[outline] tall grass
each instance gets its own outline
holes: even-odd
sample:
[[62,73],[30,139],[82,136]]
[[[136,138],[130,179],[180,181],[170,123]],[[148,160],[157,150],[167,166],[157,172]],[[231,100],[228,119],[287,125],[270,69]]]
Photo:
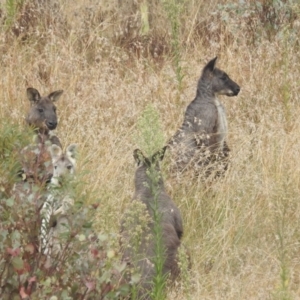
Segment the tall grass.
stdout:
[[181,90],[182,86],[182,81],[184,76],[183,71],[181,65],[181,43],[180,39],[181,33],[181,26],[180,17],[183,11],[184,5],[184,1],[178,0],[164,0],[163,3],[166,12],[171,26],[171,39],[173,62],[175,68],[176,76],[178,82],[179,90]]
[[155,275],[153,279],[153,287],[151,295],[152,299],[159,300],[159,299],[163,300],[166,299],[166,287],[167,275],[163,273],[163,269],[165,261],[166,250],[164,246],[163,240],[163,236],[161,224],[162,213],[159,209],[159,203],[158,205],[159,197],[159,189],[158,184],[161,175],[158,172],[153,165],[149,170],[149,177],[151,181],[150,189],[152,194],[154,198],[154,202],[151,208],[153,212],[153,219],[154,227],[153,225],[154,246],[155,244],[154,251],[155,255],[153,259],[153,262],[155,270]]
[[[139,7],[126,12],[114,2],[99,1],[59,1],[59,11],[47,18],[47,27],[43,17],[27,20],[28,11],[24,10],[17,20],[25,29],[18,36],[13,28],[7,30],[0,26],[0,56],[1,64],[0,95],[0,119],[9,118],[12,123],[22,126],[25,112],[29,104],[25,92],[27,87],[32,86],[44,93],[57,89],[64,89],[64,95],[57,104],[59,119],[57,133],[63,144],[78,143],[81,155],[77,170],[85,169],[83,195],[88,194],[87,201],[98,204],[97,217],[92,223],[98,231],[118,232],[124,209],[132,197],[134,168],[131,152],[138,146],[135,138],[137,122],[149,102],[158,111],[166,140],[171,137],[181,124],[185,108],[195,96],[197,80],[205,63],[214,56],[219,55],[218,64],[242,87],[238,98],[222,98],[228,117],[229,131],[228,142],[231,149],[231,165],[224,179],[213,184],[208,190],[187,174],[178,181],[170,177],[165,180],[168,191],[181,210],[184,223],[184,241],[191,254],[192,266],[189,293],[192,299],[299,299],[300,265],[299,255],[300,221],[299,196],[300,192],[299,137],[300,128],[299,115],[300,58],[298,37],[300,8],[297,1],[277,1],[285,10],[274,10],[276,28],[270,28],[266,32],[263,5],[266,1],[251,1],[244,10],[237,10],[241,2],[219,1],[226,9],[217,6],[215,2],[188,2],[188,8],[182,12],[180,20],[183,31],[179,38],[180,44],[189,41],[179,52],[185,76],[181,79],[184,87],[177,102],[178,84],[176,72],[170,52],[171,44],[168,16],[161,5],[148,0],[149,16],[149,38],[140,39],[145,54],[137,56],[131,47],[139,35]],[[187,287],[179,284],[168,289],[168,299],[185,299]],[[138,22],[126,28],[122,25],[129,16]],[[151,56],[153,41],[158,48],[167,50]],[[5,7],[1,6],[1,25],[8,16]],[[117,29],[122,29],[123,35],[117,35]],[[125,35],[127,29],[132,35]],[[150,13],[155,6],[155,14]]]
[[[157,162],[152,164],[147,171],[150,184],[149,188],[153,201],[150,205],[151,214],[153,217],[153,232],[151,232],[153,238],[154,256],[151,260],[151,262],[154,266],[155,274],[152,284],[151,298],[157,300],[161,299],[162,300],[166,299],[166,284],[167,276],[163,273],[163,269],[166,257],[166,250],[164,246],[162,229],[161,224],[162,213],[159,209],[159,204],[160,188],[159,184],[162,175],[158,171],[156,165]],[[143,112],[137,122],[137,142],[142,150],[150,157],[157,151],[162,149],[164,142],[164,138],[162,133],[160,120],[157,111],[153,106],[148,104]]]

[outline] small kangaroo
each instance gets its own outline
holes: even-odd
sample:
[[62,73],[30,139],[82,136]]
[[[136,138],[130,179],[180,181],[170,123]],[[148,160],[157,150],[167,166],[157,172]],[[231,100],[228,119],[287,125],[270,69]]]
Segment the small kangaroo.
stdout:
[[27,88],[27,96],[31,104],[31,106],[26,118],[27,124],[35,128],[38,134],[38,140],[47,139],[51,140],[52,144],[56,144],[61,147],[60,142],[57,137],[50,136],[50,131],[55,129],[57,126],[57,120],[56,107],[54,104],[54,102],[58,101],[62,94],[63,90],[54,91],[47,96],[41,97],[40,93],[34,88]]
[[[66,192],[60,189],[66,181],[74,176],[76,165],[76,159],[77,145],[75,144],[68,145],[65,154],[59,146],[53,144],[50,149],[53,167],[54,170],[50,185],[48,189],[49,194],[41,209],[42,220],[41,231],[41,250],[50,260],[50,257],[56,256],[62,248],[62,244],[59,238],[59,235],[64,232],[68,231],[69,223],[69,219],[68,212],[75,201]],[[53,222],[50,221],[54,218]]]
[[[229,97],[237,96],[240,90],[239,85],[232,80],[225,72],[215,67],[217,59],[215,56],[203,69],[202,74],[198,82],[197,90],[195,99],[189,104],[186,110],[183,123],[181,127],[171,139],[168,144],[175,157],[175,163],[177,171],[181,172],[193,163],[201,167],[209,165],[218,156],[224,159],[228,156],[230,150],[226,141],[226,137],[228,128],[225,109],[217,97],[219,95],[225,95]],[[228,168],[226,163],[224,169]]]
[[[164,274],[170,273],[171,279],[175,279],[180,272],[177,260],[177,252],[183,232],[182,220],[180,212],[176,205],[166,192],[160,170],[159,163],[163,158],[166,148],[165,146],[162,150],[156,153],[150,158],[145,157],[141,151],[137,149],[134,152],[134,158],[137,163],[138,167],[135,174],[135,193],[132,201],[137,200],[145,204],[147,210],[152,220],[149,225],[150,233],[153,233],[154,224],[153,223],[153,218],[155,201],[157,201],[157,209],[160,215],[160,224],[162,231],[162,241],[165,252],[165,259],[163,269]],[[138,293],[138,299],[151,299],[150,294],[152,287],[152,282],[155,275],[155,269],[152,260],[155,254],[155,241],[152,235],[149,240],[145,235],[148,234],[144,231],[141,238],[142,239],[137,253],[130,248],[125,249],[123,255],[123,260],[133,264],[138,268],[141,275],[140,287]],[[139,223],[134,224],[133,228],[125,228],[124,225],[126,218],[126,213],[122,223],[121,233],[123,242],[129,241],[131,232],[140,227]],[[157,179],[154,184],[151,174],[154,169]],[[137,254],[140,259],[137,260]]]
[[63,92],[62,89],[51,93],[45,97],[41,97],[39,92],[33,88],[27,88],[27,96],[31,104],[30,109],[26,117],[26,123],[34,128],[37,134],[33,143],[22,149],[21,154],[22,171],[20,173],[24,181],[27,181],[27,179],[34,178],[34,182],[44,184],[51,179],[53,168],[51,162],[51,158],[49,150],[48,151],[50,145],[55,144],[62,148],[60,141],[56,136],[51,134],[51,131],[57,127],[57,119],[56,108],[54,104],[59,99]]

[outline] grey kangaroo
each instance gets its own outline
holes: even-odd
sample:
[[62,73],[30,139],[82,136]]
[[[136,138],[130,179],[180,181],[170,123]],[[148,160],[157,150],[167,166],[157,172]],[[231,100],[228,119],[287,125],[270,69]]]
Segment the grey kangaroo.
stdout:
[[217,97],[219,95],[225,95],[229,97],[237,96],[240,90],[239,85],[232,80],[225,72],[215,67],[217,58],[216,57],[207,63],[198,82],[197,90],[195,99],[189,104],[186,110],[183,123],[181,127],[171,139],[169,145],[174,156],[175,162],[175,168],[177,172],[182,172],[190,166],[194,164],[196,168],[204,168],[205,176],[209,176],[211,172],[208,166],[216,160],[224,161],[222,169],[227,169],[227,164],[226,160],[230,150],[226,142],[227,128],[227,121],[225,109]]
[[[76,164],[75,156],[77,147],[75,143],[68,146],[65,153],[56,144],[46,145],[48,150],[41,154],[42,158],[39,153],[41,144],[35,145],[31,145],[26,147],[22,157],[26,163],[26,169],[27,173],[23,175],[22,181],[15,183],[10,195],[16,199],[16,203],[26,201],[30,202],[36,213],[36,218],[32,219],[32,224],[40,224],[40,231],[32,231],[32,237],[35,241],[39,241],[39,251],[45,255],[46,266],[51,266],[52,258],[56,258],[55,265],[59,261],[61,253],[65,246],[61,235],[69,232],[70,222],[70,216],[74,202],[71,196],[68,183],[74,176]],[[48,163],[53,171],[53,175],[50,180],[37,175],[34,169],[37,164],[36,159],[43,161],[51,159]],[[52,157],[48,157],[48,151]],[[47,153],[47,157],[43,156]]]
[[65,185],[68,181],[74,177],[76,165],[76,159],[77,145],[75,144],[68,145],[65,154],[59,146],[53,144],[50,149],[51,156],[54,170],[50,185],[48,187],[48,196],[41,209],[42,219],[40,245],[40,251],[47,256],[48,265],[51,261],[51,257],[56,257],[62,251],[64,244],[60,238],[60,234],[68,232],[70,224],[69,215],[71,208],[75,202],[70,196]]
[[31,106],[26,118],[27,124],[35,128],[38,134],[38,142],[48,140],[50,140],[52,144],[56,144],[61,147],[61,144],[59,140],[56,136],[51,136],[50,131],[55,129],[58,123],[57,120],[56,107],[54,104],[54,102],[58,101],[62,94],[63,90],[54,91],[47,96],[42,97],[37,89],[31,88],[27,88],[27,96],[31,104]]
[[40,93],[35,88],[27,88],[27,96],[31,104],[26,119],[26,123],[30,126],[32,126],[37,134],[33,143],[22,149],[21,154],[22,171],[20,173],[25,181],[30,178],[34,178],[34,181],[43,184],[51,178],[53,171],[53,167],[51,163],[51,157],[49,147],[53,144],[55,144],[62,148],[59,138],[51,133],[57,126],[57,119],[56,108],[54,104],[59,99],[63,92],[62,90],[55,91],[44,97],[41,97]]
[[[156,153],[150,158],[145,157],[141,151],[137,149],[134,152],[134,158],[137,163],[138,167],[135,174],[135,193],[132,201],[141,201],[145,206],[150,218],[148,230],[144,230],[141,237],[141,242],[137,249],[133,250],[133,247],[124,248],[123,259],[136,267],[141,275],[140,285],[138,287],[138,295],[137,299],[151,299],[150,295],[152,288],[152,282],[155,275],[155,268],[153,262],[153,258],[155,255],[155,240],[153,236],[154,220],[154,213],[155,202],[157,205],[157,210],[160,215],[159,223],[162,231],[162,243],[164,248],[165,258],[164,256],[163,274],[169,274],[171,279],[175,279],[179,274],[179,267],[177,261],[177,252],[181,242],[180,242],[183,232],[182,220],[180,212],[176,205],[166,192],[160,170],[159,163],[163,158],[166,148],[165,146],[162,150]],[[130,240],[130,236],[135,229],[141,227],[138,221],[130,228],[125,228],[124,224],[126,219],[126,213],[122,222],[121,235],[122,233],[122,241],[126,241]],[[150,232],[150,238],[146,235]]]

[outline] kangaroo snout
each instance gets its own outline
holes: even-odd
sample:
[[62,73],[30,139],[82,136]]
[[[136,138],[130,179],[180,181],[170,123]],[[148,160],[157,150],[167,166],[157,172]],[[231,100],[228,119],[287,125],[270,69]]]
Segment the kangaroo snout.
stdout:
[[47,121],[47,119],[45,123],[47,127],[49,130],[54,130],[57,126],[57,121]]
[[238,95],[240,91],[240,87],[237,85],[233,90],[233,96],[237,96]]
[[[239,94],[240,90],[240,86],[232,80],[230,78],[230,83],[229,81],[228,86],[227,90],[229,91],[223,94],[230,97],[234,96],[237,96]],[[222,94],[222,92],[218,92],[220,93],[216,93],[218,94]]]

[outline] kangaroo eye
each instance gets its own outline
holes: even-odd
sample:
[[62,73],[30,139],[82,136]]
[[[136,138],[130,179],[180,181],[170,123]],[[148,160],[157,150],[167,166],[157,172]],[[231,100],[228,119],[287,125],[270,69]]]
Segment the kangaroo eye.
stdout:
[[223,75],[222,75],[221,79],[223,80],[227,80],[228,78],[229,77],[225,74]]
[[69,164],[67,167],[68,170],[71,170],[72,168],[71,164],[70,166]]
[[57,169],[57,165],[55,165],[54,167],[55,171]]
[[41,113],[45,112],[44,111],[44,109],[42,108],[38,108],[38,112]]

